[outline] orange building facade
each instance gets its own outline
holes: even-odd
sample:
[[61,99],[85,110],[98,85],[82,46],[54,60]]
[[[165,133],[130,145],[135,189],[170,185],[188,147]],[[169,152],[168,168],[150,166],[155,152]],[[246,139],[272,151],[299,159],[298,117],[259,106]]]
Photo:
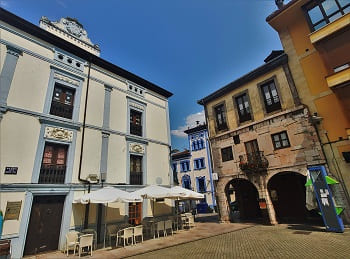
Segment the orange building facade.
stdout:
[[329,174],[335,177],[339,180],[341,187],[338,194],[341,205],[345,207],[344,217],[349,218],[350,162],[350,0],[344,0],[292,0],[288,4],[280,6],[278,10],[271,14],[266,20],[278,33],[285,52],[288,56],[290,69],[302,104],[307,105],[312,115],[311,120],[316,127],[327,162]]

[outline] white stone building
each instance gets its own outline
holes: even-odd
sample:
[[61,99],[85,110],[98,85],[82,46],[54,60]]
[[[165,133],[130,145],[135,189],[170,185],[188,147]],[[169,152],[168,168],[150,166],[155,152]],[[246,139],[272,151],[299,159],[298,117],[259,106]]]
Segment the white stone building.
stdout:
[[[41,19],[39,27],[0,8],[0,163],[0,208],[5,217],[1,238],[11,239],[13,258],[44,251],[59,249],[63,247],[66,233],[72,229],[92,228],[97,231],[99,240],[103,240],[104,207],[90,204],[88,211],[84,205],[72,204],[73,199],[81,195],[89,189],[94,190],[107,185],[113,185],[127,191],[132,191],[149,184],[157,184],[169,186],[172,181],[170,162],[170,137],[168,99],[172,93],[99,57],[100,49],[89,40],[86,30],[77,20],[69,18],[54,22],[45,17]],[[137,224],[146,216],[152,215],[152,207],[147,199],[141,204],[110,204],[107,214],[107,224],[128,219],[130,223]],[[165,201],[156,213],[161,214],[171,213],[171,203]]]

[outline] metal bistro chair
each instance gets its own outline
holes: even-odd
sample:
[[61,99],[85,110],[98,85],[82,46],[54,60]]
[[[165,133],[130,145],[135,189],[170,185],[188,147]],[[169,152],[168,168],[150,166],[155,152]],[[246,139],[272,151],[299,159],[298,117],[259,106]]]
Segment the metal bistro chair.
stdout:
[[165,238],[166,234],[166,233],[164,225],[164,221],[158,221],[160,222],[156,222],[156,231],[159,239],[159,234],[162,230],[163,231],[163,235]]
[[69,250],[72,250],[73,248],[73,253],[75,256],[75,252],[77,247],[79,243],[78,240],[78,236],[79,232],[75,231],[71,231],[67,233],[66,236],[65,252],[67,253],[67,258],[69,255]]
[[141,235],[141,244],[143,241],[143,226],[141,225],[134,227],[133,232],[134,244],[136,244],[136,237],[140,237]]
[[165,225],[164,227],[164,231],[167,236],[167,231],[170,230],[172,235],[173,235],[173,224],[172,220],[166,220],[164,224]]
[[78,245],[79,251],[79,257],[81,257],[82,249],[86,247],[88,248],[88,253],[90,250],[90,254],[92,257],[93,245],[93,234],[84,234],[86,235],[81,235],[79,239]]
[[118,230],[118,226],[116,225],[108,225],[107,228],[107,233],[110,245],[111,246],[112,246],[112,242],[111,244],[112,238],[115,238],[116,240]]
[[131,245],[133,245],[133,243],[134,235],[133,237],[134,232],[134,228],[132,227],[127,228],[123,229],[119,231],[118,230],[116,242],[116,247],[118,247],[119,240],[123,238],[124,248],[126,243],[128,244],[130,238],[131,240]]

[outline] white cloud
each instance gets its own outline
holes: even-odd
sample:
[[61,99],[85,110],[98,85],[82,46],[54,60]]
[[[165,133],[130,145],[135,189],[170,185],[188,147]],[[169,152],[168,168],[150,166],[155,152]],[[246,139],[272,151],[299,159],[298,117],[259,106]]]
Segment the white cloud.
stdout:
[[181,126],[174,130],[171,130],[171,134],[178,137],[186,138],[187,136],[188,135],[184,133],[184,131],[197,125],[197,120],[201,124],[205,122],[205,118],[204,111],[201,111],[201,112],[193,114],[188,115],[185,120],[185,125]]
[[0,0],[0,7],[8,7],[9,5],[8,1],[2,0]]

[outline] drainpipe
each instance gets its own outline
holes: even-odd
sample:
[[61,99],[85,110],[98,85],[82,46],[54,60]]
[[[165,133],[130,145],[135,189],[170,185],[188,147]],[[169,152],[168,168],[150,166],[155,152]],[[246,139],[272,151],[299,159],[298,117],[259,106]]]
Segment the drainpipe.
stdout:
[[[82,161],[83,157],[84,147],[85,134],[86,120],[87,108],[88,98],[88,94],[90,79],[91,61],[91,57],[90,57],[88,69],[88,74],[86,92],[83,121],[82,130],[82,136],[80,150],[79,166],[78,173],[78,180],[84,183],[84,184],[88,184],[88,193],[90,193],[90,183],[88,180],[84,179],[81,178]],[[85,208],[84,228],[84,229],[88,228],[88,222],[89,210],[90,204],[88,203]]]

